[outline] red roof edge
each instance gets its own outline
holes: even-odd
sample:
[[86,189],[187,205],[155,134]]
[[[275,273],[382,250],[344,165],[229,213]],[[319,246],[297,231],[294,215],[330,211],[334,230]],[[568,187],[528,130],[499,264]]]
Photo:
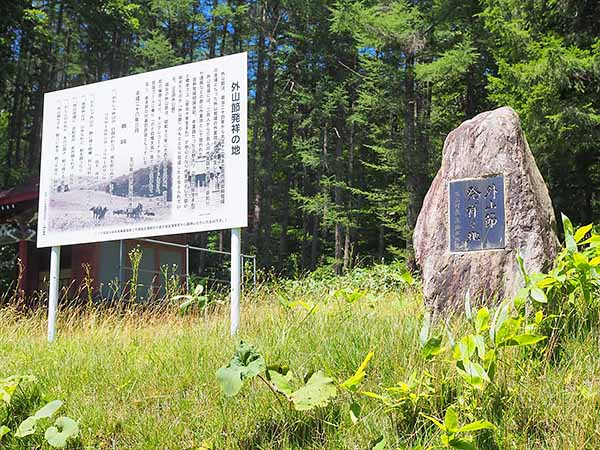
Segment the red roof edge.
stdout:
[[9,194],[5,196],[0,197],[0,205],[13,204],[37,199],[39,197],[39,193],[37,191],[35,192],[17,193],[13,195]]
[[39,197],[39,184],[38,180],[32,180],[31,182],[22,184],[7,190],[0,192],[0,205],[13,204],[34,200]]

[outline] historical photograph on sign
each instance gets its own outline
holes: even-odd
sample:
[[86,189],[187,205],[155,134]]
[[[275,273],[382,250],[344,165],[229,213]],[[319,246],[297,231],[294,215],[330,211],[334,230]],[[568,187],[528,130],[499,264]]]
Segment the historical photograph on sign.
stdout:
[[57,245],[238,227],[247,225],[246,192],[246,128],[247,118],[246,53],[238,54],[50,93],[45,95],[40,194],[39,246]]

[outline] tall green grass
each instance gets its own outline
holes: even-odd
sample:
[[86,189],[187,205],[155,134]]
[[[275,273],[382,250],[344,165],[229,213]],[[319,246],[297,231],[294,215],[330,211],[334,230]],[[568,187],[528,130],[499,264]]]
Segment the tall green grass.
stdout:
[[[360,270],[341,278],[314,275],[305,279],[261,286],[256,292],[246,292],[242,304],[242,323],[238,336],[230,338],[227,305],[214,305],[206,312],[182,316],[176,304],[152,309],[133,305],[123,309],[90,307],[63,309],[59,314],[57,341],[50,346],[46,341],[46,324],[44,310],[25,313],[9,307],[0,310],[0,378],[14,374],[34,374],[38,380],[29,413],[48,400],[59,399],[65,401],[64,413],[79,421],[82,434],[72,447],[98,449],[197,449],[205,446],[215,449],[370,449],[377,438],[384,436],[387,449],[437,445],[440,433],[429,420],[409,409],[386,410],[378,402],[358,393],[353,395],[362,407],[360,420],[354,424],[350,415],[350,393],[340,393],[329,406],[302,413],[277,399],[265,385],[255,380],[233,399],[222,396],[214,372],[228,361],[240,339],[252,343],[269,362],[290,366],[302,374],[321,369],[340,382],[351,376],[369,351],[375,352],[360,390],[382,393],[386,388],[429,371],[436,394],[428,402],[428,414],[442,418],[447,407],[459,398],[464,386],[445,357],[424,361],[418,339],[423,313],[419,287],[407,288],[398,267],[379,266],[370,270]],[[595,327],[590,333],[564,340],[560,360],[526,359],[520,349],[509,350],[501,361],[496,379],[479,400],[476,419],[485,419],[497,425],[497,430],[478,434],[476,443],[480,449],[597,449],[600,441],[600,359],[598,355],[600,336]],[[339,288],[361,289],[366,293],[352,304],[334,294]],[[464,319],[457,314],[449,325],[456,334],[467,328]]]

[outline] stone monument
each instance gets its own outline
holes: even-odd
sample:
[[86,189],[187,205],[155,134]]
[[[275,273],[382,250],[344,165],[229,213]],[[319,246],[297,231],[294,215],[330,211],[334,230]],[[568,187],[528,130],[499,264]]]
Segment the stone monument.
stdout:
[[514,296],[524,282],[517,263],[517,250],[521,255],[529,271],[540,271],[553,260],[559,248],[554,213],[548,191],[524,136],[518,115],[509,106],[482,113],[463,123],[447,136],[444,146],[441,166],[426,196],[418,218],[413,238],[416,260],[422,271],[425,298],[428,306],[440,309],[462,306],[468,291],[475,301],[498,302],[505,298]]

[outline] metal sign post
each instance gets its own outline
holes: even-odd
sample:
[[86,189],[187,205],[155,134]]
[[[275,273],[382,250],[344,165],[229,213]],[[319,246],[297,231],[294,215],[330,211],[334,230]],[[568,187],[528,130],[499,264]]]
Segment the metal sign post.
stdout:
[[231,231],[231,307],[230,326],[231,336],[235,335],[239,326],[240,314],[240,291],[241,269],[241,228],[233,228]]
[[53,342],[56,334],[56,319],[58,304],[60,269],[60,254],[61,246],[54,246],[51,248],[50,269],[49,292],[48,317],[48,342]]

